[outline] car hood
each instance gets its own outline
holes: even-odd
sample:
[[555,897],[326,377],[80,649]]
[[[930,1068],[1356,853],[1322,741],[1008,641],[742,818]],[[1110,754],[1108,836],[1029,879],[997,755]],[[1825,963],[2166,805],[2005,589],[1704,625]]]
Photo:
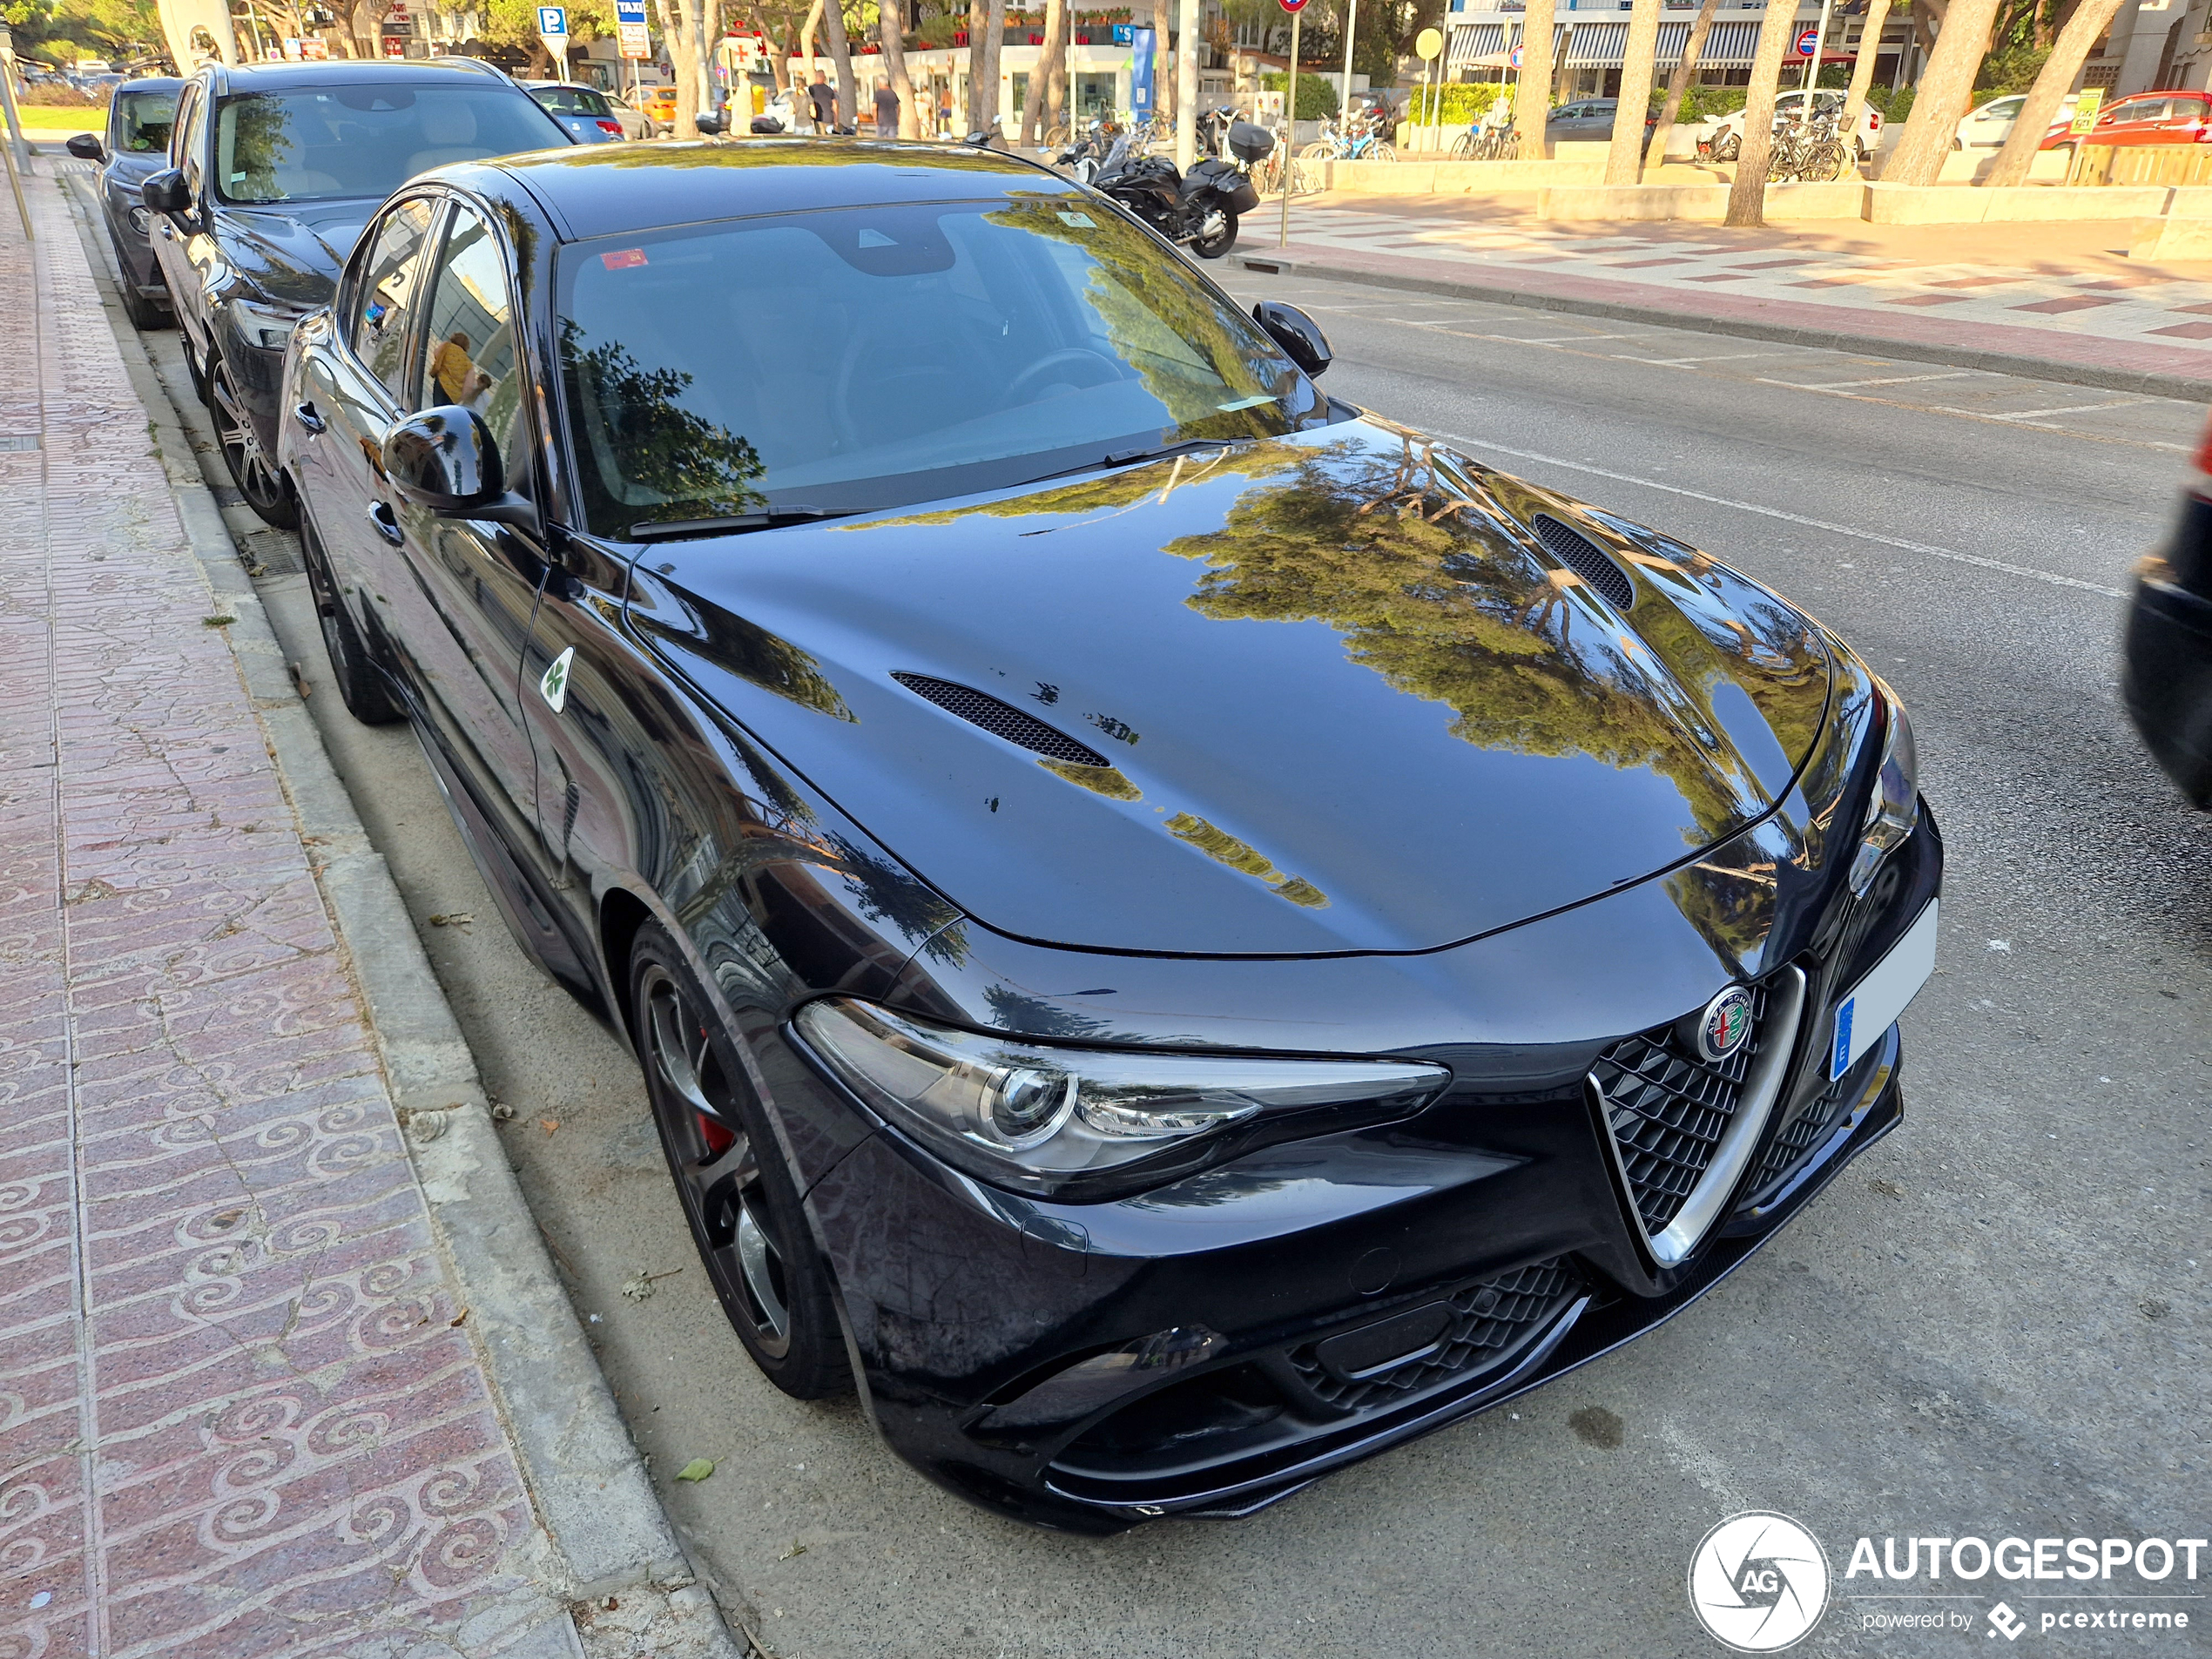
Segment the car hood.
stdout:
[[[1545,914],[1685,861],[1764,814],[1786,792],[1826,719],[1831,665],[1818,627],[1764,589],[1684,546],[1452,455],[1420,435],[1372,419],[919,512],[650,547],[634,566],[630,615],[649,647],[968,915],[996,931],[1049,944],[1157,954],[1280,955],[1428,950]],[[1540,511],[1581,530],[1630,577],[1633,600],[1618,609],[1546,552],[1527,526]],[[986,692],[968,712],[1030,743],[1051,741],[1000,711],[1008,705],[1111,764],[1040,754],[939,706],[959,697],[900,674]]]
[[232,263],[273,300],[308,309],[329,303],[344,263],[379,202],[355,199],[322,204],[299,204],[281,212],[233,207],[222,211],[221,230]]

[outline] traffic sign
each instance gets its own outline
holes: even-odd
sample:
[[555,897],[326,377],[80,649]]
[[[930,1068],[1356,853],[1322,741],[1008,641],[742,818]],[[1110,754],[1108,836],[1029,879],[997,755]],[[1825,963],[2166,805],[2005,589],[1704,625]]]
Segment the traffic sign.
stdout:
[[1820,40],[1820,31],[1817,26],[1810,26],[1802,30],[1796,39],[1795,45],[1796,55],[1804,57],[1810,57],[1817,51]]
[[1431,27],[1421,30],[1416,39],[1415,47],[1416,55],[1425,61],[1432,61],[1440,54],[1443,45],[1443,37],[1437,29]]
[[538,31],[541,36],[549,38],[560,38],[567,37],[569,32],[565,7],[555,5],[542,5],[537,8]]
[[1524,51],[1524,47],[1516,45],[1511,51],[1509,58],[1510,66],[1517,71],[1522,66]]
[[2080,93],[2070,126],[2070,132],[2074,135],[2087,135],[2092,132],[2097,120],[2103,95],[2103,88],[2089,88]]
[[1278,0],[1278,3],[1285,12],[1295,14],[1302,10],[1307,0]]

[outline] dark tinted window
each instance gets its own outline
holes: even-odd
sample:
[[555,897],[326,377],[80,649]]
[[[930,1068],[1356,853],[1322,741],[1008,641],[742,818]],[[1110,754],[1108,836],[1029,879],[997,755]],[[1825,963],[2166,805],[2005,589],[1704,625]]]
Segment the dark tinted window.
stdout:
[[457,206],[452,213],[430,285],[425,320],[421,406],[460,405],[473,409],[485,421],[510,482],[526,475],[527,449],[520,440],[522,394],[504,257],[489,226],[470,209]]
[[172,91],[119,93],[112,101],[111,125],[114,148],[124,152],[144,154],[165,153],[169,149],[178,102],[178,92]]
[[634,524],[797,507],[857,511],[1015,484],[1116,452],[1188,439],[1270,436],[1325,417],[1317,395],[1255,324],[1132,225],[1079,197],[1040,194],[987,202],[903,205],[792,214],[582,244],[562,251],[559,309],[568,416],[592,529],[620,537]]
[[569,144],[569,138],[527,95],[511,87],[374,85],[333,85],[315,91],[240,96],[223,101],[216,113],[215,184],[227,201],[246,205],[388,195],[414,176],[435,166]]
[[530,92],[544,108],[559,113],[592,117],[609,114],[607,101],[597,92],[587,89],[567,86],[534,87]]
[[417,198],[400,204],[378,219],[348,327],[353,350],[385,384],[396,401],[405,408],[408,394],[406,344],[408,323],[419,294],[422,248],[430,227],[433,208],[429,201]]

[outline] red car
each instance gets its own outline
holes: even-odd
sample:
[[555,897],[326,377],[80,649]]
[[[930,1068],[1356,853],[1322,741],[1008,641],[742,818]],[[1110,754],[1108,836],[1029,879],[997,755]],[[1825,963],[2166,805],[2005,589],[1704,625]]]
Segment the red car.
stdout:
[[[2094,145],[2125,145],[2212,143],[2212,91],[2148,91],[2118,99],[2100,111],[2094,128],[2082,142]],[[2040,147],[2047,150],[2066,146],[2074,140],[2069,122],[2054,122]]]

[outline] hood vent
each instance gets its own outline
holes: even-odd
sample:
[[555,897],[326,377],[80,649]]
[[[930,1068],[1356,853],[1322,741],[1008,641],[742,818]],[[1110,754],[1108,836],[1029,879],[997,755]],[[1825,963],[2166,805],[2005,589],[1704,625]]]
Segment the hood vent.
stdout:
[[1628,610],[1634,600],[1634,587],[1624,571],[1589,537],[1557,519],[1541,514],[1534,516],[1533,527],[1544,549],[1562,564],[1577,574],[1616,610]]
[[904,687],[961,718],[1017,745],[1063,763],[1103,768],[1110,765],[1105,756],[1022,711],[986,693],[961,685],[911,672],[894,671],[891,677]]

